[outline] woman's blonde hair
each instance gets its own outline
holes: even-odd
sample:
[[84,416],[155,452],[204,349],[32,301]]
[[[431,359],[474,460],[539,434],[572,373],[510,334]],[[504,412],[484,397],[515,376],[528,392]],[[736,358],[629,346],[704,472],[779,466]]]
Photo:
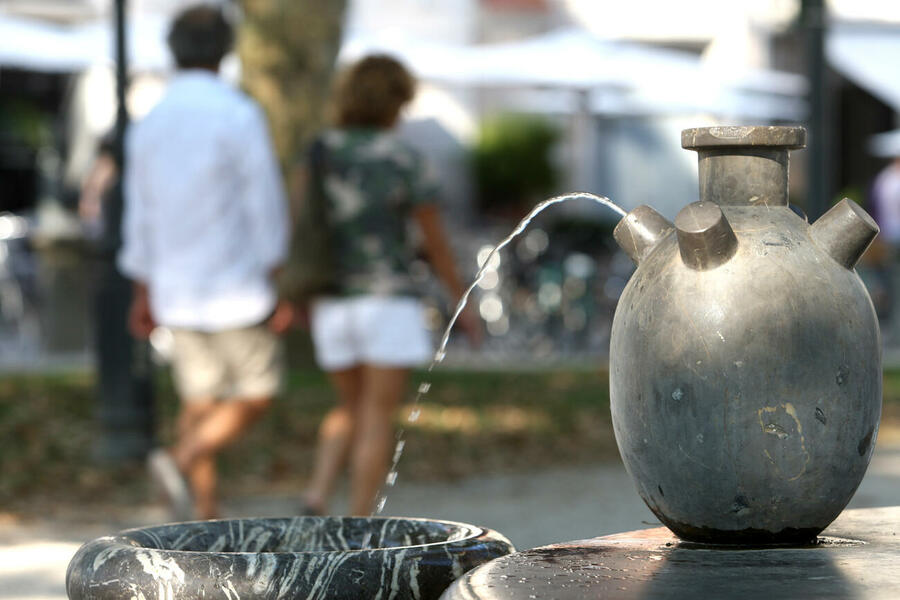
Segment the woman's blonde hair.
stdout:
[[400,62],[388,55],[372,55],[362,59],[347,69],[338,79],[334,94],[334,122],[341,127],[390,127],[395,123],[402,107],[414,98],[416,81]]

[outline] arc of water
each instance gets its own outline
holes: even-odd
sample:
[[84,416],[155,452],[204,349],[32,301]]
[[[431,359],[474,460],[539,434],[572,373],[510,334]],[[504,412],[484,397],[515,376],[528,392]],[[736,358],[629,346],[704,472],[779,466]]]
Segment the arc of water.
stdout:
[[[609,208],[624,218],[627,213],[608,198],[587,192],[573,192],[552,197],[537,204],[517,225],[507,237],[494,247],[480,266],[474,279],[460,298],[453,314],[444,331],[439,345],[425,373],[431,373],[437,364],[443,361],[452,329],[468,302],[469,296],[482,279],[494,256],[525,230],[535,217],[550,206],[566,201],[580,199],[589,199]],[[385,484],[391,487],[397,482],[397,467],[402,456],[405,445],[405,428],[401,428],[398,433],[396,446]],[[418,406],[421,400],[430,390],[430,382],[420,384],[413,402],[413,407],[408,418],[408,422],[416,422],[420,413]],[[387,495],[380,492],[372,515],[380,515],[386,507]],[[367,547],[367,539],[362,547]]]
[[435,365],[443,360],[447,343],[453,326],[467,304],[470,294],[482,279],[494,256],[514,239],[523,232],[535,217],[549,206],[566,201],[584,198],[593,200],[617,212],[621,217],[625,217],[627,213],[607,198],[599,196],[586,192],[574,192],[553,197],[545,200],[536,205],[519,223],[508,236],[493,248],[480,267],[473,281],[466,290],[457,304],[455,311],[446,328],[442,337],[441,342],[428,369],[430,373]]

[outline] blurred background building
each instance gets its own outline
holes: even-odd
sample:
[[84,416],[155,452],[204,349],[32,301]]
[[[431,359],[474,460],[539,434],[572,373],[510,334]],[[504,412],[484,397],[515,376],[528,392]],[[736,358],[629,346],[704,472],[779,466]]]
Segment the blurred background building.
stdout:
[[[529,207],[550,194],[579,189],[606,195],[626,209],[648,203],[670,217],[697,196],[696,156],[680,148],[680,129],[715,124],[806,124],[817,110],[824,118],[810,136],[822,143],[821,166],[810,165],[810,150],[793,154],[791,201],[816,212],[808,180],[814,171],[824,203],[846,195],[866,206],[868,185],[886,160],[869,151],[870,136],[897,128],[900,109],[900,4],[873,0],[826,0],[821,21],[818,2],[803,0],[707,0],[614,2],[606,0],[348,0],[339,41],[338,63],[345,63],[370,52],[389,52],[408,64],[421,81],[420,92],[403,125],[403,135],[429,155],[441,179],[455,246],[474,273],[476,257],[504,236]],[[0,287],[0,365],[22,367],[54,361],[88,361],[90,342],[90,239],[76,211],[80,187],[94,161],[100,140],[114,127],[116,108],[111,0],[0,0]],[[503,256],[483,283],[477,302],[491,334],[484,355],[499,362],[531,357],[589,358],[606,353],[611,312],[631,270],[630,262],[609,244],[613,213],[581,200],[551,210]],[[158,100],[173,69],[163,40],[171,14],[192,2],[180,0],[132,0],[128,1],[129,113],[140,119]],[[244,63],[236,55],[228,60],[224,76],[261,97],[270,89],[257,76],[258,62]],[[824,43],[823,88],[810,78],[810,36],[821,25]],[[287,163],[306,134],[322,124],[319,112],[305,111],[306,130],[278,143]],[[254,19],[264,5],[287,12],[282,0],[221,1]],[[263,97],[278,138],[291,120],[279,114],[278,101]],[[432,303],[435,328],[447,318],[447,299]],[[296,24],[289,34],[301,40],[311,29]],[[432,285],[423,269],[422,287]]]

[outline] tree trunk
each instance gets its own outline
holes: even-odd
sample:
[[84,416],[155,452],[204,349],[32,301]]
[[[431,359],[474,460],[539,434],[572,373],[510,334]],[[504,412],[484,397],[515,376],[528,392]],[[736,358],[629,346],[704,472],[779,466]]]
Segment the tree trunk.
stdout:
[[339,48],[341,28],[346,0],[240,0],[245,16],[238,43],[243,72],[243,87],[262,105],[268,116],[275,145],[283,165],[288,166],[297,159],[312,134],[324,125],[326,102],[329,96],[336,55]]

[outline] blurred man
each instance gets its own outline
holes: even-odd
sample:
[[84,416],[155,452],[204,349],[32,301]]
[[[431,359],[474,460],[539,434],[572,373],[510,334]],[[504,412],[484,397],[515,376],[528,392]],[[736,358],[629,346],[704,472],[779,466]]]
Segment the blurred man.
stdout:
[[[287,203],[263,113],[253,101],[217,78],[218,67],[234,40],[231,27],[218,9],[204,5],[185,10],[173,23],[168,40],[179,70],[161,103],[128,133],[125,181],[124,243],[118,259],[121,270],[134,280],[134,295],[128,327],[136,337],[147,337],[157,324],[173,331],[173,375],[183,405],[177,423],[177,441],[171,449],[154,451],[150,457],[151,472],[162,484],[180,518],[215,518],[219,512],[216,496],[216,453],[239,437],[266,409],[281,384],[282,354],[277,336],[290,324],[290,307],[277,303],[272,280],[286,253],[288,230]],[[188,478],[192,501],[182,476]]]

